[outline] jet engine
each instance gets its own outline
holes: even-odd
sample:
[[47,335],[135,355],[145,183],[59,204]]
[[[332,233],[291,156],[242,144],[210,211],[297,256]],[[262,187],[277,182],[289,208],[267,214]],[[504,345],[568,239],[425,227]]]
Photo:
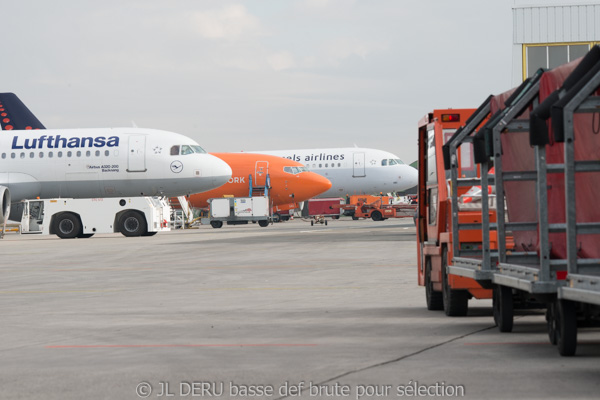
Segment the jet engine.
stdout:
[[11,202],[11,198],[10,193],[8,187],[0,186],[0,225],[4,225],[9,217]]

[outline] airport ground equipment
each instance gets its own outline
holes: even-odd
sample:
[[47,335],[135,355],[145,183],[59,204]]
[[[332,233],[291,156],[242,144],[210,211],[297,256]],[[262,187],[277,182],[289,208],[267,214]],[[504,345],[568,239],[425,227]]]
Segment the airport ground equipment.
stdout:
[[250,222],[256,222],[262,227],[266,227],[271,222],[269,196],[255,196],[251,197],[237,198],[232,197],[209,199],[210,214],[208,218],[203,219],[203,223],[209,223],[214,228],[221,228],[223,224],[232,225],[247,224]]
[[311,222],[312,227],[315,223],[327,225],[327,221],[326,218],[339,219],[342,212],[340,207],[344,204],[344,200],[340,198],[313,198],[315,199],[310,199],[304,202],[301,214],[303,218],[308,218]]
[[188,199],[184,196],[177,196],[179,197],[170,198],[169,203],[171,210],[170,224],[172,229],[184,229],[189,227],[197,221],[194,216],[194,212],[189,203]]
[[565,285],[559,288],[558,299],[552,306],[551,320],[548,326],[553,326],[560,353],[564,355],[575,355],[577,343],[577,324],[579,319],[598,321],[600,314],[600,254],[598,238],[600,231],[600,212],[597,205],[600,192],[600,49],[597,45],[591,52],[596,50],[596,56],[593,60],[593,65],[586,74],[552,106],[551,114],[555,140],[564,143],[564,162],[563,166],[566,222],[566,244],[567,276]]
[[[600,307],[600,249],[597,238],[600,233],[600,211],[596,205],[600,194],[600,125],[599,102],[597,94],[600,83],[600,48],[596,47],[582,60],[577,60],[549,71],[540,70],[516,89],[488,98],[479,109],[480,118],[489,118],[488,122],[475,133],[475,127],[468,124],[449,140],[446,152],[445,168],[451,173],[453,187],[458,180],[457,149],[469,141],[474,143],[475,160],[484,177],[493,164],[494,172],[495,202],[490,204],[497,216],[497,221],[482,221],[483,236],[497,235],[498,250],[483,247],[477,259],[455,256],[449,269],[450,274],[475,279],[484,286],[493,288],[493,316],[501,332],[512,331],[515,304],[530,306],[534,303],[545,305],[548,333],[551,343],[557,344],[560,354],[566,356],[575,354],[578,321],[597,325]],[[476,184],[482,186],[482,204],[488,204],[487,179],[479,179]],[[453,224],[453,236],[461,227]]]
[[262,227],[266,227],[273,221],[272,214],[272,205],[269,197],[270,181],[270,176],[266,174],[265,185],[253,185],[252,175],[249,175],[249,197],[228,197],[209,199],[209,204],[207,216],[201,219],[201,224],[209,224],[214,228],[221,228],[223,224],[232,225],[248,224],[250,222],[257,223]]
[[351,196],[354,197],[358,197],[353,201],[351,200],[352,213],[353,219],[370,218],[374,221],[382,221],[391,218],[396,218],[413,217],[416,209],[416,205],[404,204],[392,204],[389,196],[368,196],[376,199],[370,201],[364,196]]
[[346,202],[342,201],[340,206],[332,205],[333,208],[339,207],[343,211],[343,215],[352,216],[353,220],[357,220],[361,218],[367,219],[370,218],[376,221],[381,221],[390,218],[396,218],[413,217],[416,209],[416,204],[393,203],[393,197],[389,196],[384,196],[383,194],[379,196],[369,195],[354,195],[347,198]]
[[[457,177],[450,186],[450,177],[444,169],[443,144],[465,123],[469,126],[478,126],[485,120],[478,117],[482,110],[477,110],[473,119],[471,117],[476,110],[470,109],[454,109],[450,110],[435,110],[427,115],[419,122],[418,131],[419,172],[417,216],[418,284],[425,287],[427,307],[430,310],[444,309],[447,316],[458,316],[467,315],[469,298],[483,299],[492,297],[492,291],[471,278],[450,274],[447,268],[450,260],[456,257],[467,257],[476,261],[481,258],[482,249],[486,250],[498,248],[496,234],[490,234],[482,229],[482,222],[495,223],[496,213],[490,210],[486,201],[474,204],[472,195],[470,202],[464,201],[464,207],[457,208],[458,200],[474,186],[479,176],[487,177],[487,170],[478,171],[473,159],[472,143],[467,143],[460,147],[455,161]],[[453,233],[452,227],[461,228]],[[488,187],[482,187],[486,195]]]
[[110,233],[119,232],[128,237],[139,236],[151,236],[160,231],[166,231],[170,230],[168,223],[170,215],[170,208],[166,199],[154,197],[135,197],[131,198],[107,198],[73,199],[68,198],[27,200],[18,203],[18,207],[22,209],[21,233],[55,234],[61,238],[88,238],[97,233]]

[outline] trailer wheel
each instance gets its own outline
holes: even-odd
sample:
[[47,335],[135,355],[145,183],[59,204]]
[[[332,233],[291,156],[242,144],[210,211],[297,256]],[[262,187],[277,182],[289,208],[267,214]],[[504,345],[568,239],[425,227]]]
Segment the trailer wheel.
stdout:
[[315,221],[311,220],[311,226],[314,226],[314,222]]
[[426,257],[425,278],[425,287],[427,310],[443,310],[444,306],[443,303],[442,292],[435,291],[433,287],[433,283],[431,277],[431,269],[432,269],[430,257]]
[[145,217],[137,211],[126,211],[121,217],[119,221],[119,230],[124,236],[129,237],[135,237],[140,236],[147,232],[147,227]]
[[267,220],[259,220],[258,223],[260,227],[267,227],[269,225],[269,221]]
[[383,219],[381,212],[380,212],[376,210],[372,212],[371,217],[373,221],[382,221]]
[[442,249],[442,271],[443,305],[446,316],[466,316],[468,309],[468,292],[465,290],[455,290],[450,288],[449,284],[447,268],[447,249]]
[[577,339],[577,322],[576,303],[568,300],[559,300],[555,310],[558,311],[554,314],[558,317],[557,341],[559,352],[561,356],[572,356],[576,353]]
[[514,314],[513,300],[512,293],[512,289],[509,287],[499,285],[495,285],[493,289],[493,312],[494,320],[499,329],[500,332],[511,332],[513,328]]
[[222,221],[218,221],[214,220],[212,221],[210,221],[210,225],[215,229],[220,228],[223,226],[223,222]]
[[82,228],[81,222],[78,216],[72,213],[64,213],[55,217],[54,222],[54,228],[53,230],[59,238],[64,239],[68,239],[75,238],[81,234]]
[[281,222],[281,217],[279,213],[274,213],[273,216],[273,222],[276,223]]
[[558,329],[559,331],[558,320],[556,314],[556,302],[552,302],[547,304],[546,316],[548,333],[551,345],[557,345],[558,339]]

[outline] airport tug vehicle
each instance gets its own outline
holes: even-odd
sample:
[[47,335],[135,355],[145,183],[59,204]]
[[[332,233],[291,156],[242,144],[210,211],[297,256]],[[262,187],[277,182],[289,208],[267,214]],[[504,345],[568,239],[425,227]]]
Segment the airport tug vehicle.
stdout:
[[143,236],[151,236],[160,231],[170,231],[169,222],[171,210],[166,199],[155,197],[135,197],[131,198],[102,198],[80,199],[63,198],[53,199],[24,200],[16,206],[22,209],[21,233],[28,234],[55,234],[62,239],[79,238],[88,238],[97,233],[110,233],[119,232],[128,237]]

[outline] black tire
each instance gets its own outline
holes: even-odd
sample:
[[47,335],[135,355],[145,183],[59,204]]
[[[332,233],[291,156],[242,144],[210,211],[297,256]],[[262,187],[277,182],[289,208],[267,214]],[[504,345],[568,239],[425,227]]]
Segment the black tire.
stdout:
[[559,331],[558,321],[556,313],[557,312],[556,307],[557,307],[556,302],[552,302],[547,304],[546,317],[548,334],[551,345],[557,345],[558,341],[558,329]]
[[495,285],[493,289],[493,312],[494,320],[500,332],[511,332],[513,328],[514,316],[514,312],[512,290],[510,287]]
[[85,234],[81,233],[76,237],[81,238],[89,238],[93,236],[94,234],[95,233]]
[[373,221],[382,221],[383,219],[381,212],[376,210],[372,212],[371,217]]
[[311,220],[311,226],[314,226],[314,222],[315,221]]
[[332,216],[332,219],[336,220],[334,219],[338,219],[341,217],[338,215],[334,215],[336,216]]
[[144,236],[153,236],[157,234],[159,232],[153,231],[155,232],[147,232],[141,235]]
[[567,300],[559,300],[556,309],[556,314],[558,318],[557,343],[559,352],[561,356],[572,356],[575,354],[577,345],[577,311],[575,302]]
[[273,222],[276,223],[281,222],[281,218],[280,214],[276,213],[274,213],[272,219],[273,217]]
[[269,225],[269,221],[267,220],[259,220],[258,223],[260,227],[267,227]]
[[455,290],[450,288],[448,279],[447,264],[447,249],[442,249],[442,271],[443,305],[446,316],[466,316],[468,309],[468,292],[465,290]]
[[357,220],[360,218],[353,215],[352,218],[352,220]]
[[55,217],[53,230],[59,238],[64,239],[70,239],[75,238],[82,234],[82,225],[80,220],[78,216],[72,213],[64,213]]
[[123,214],[119,220],[119,230],[124,236],[129,237],[134,237],[141,236],[147,232],[147,224],[144,216],[136,211],[128,211]]
[[212,220],[214,221],[210,221],[210,225],[214,228],[217,229],[222,227],[224,222],[220,221]]
[[433,287],[433,282],[431,279],[431,269],[432,269],[430,257],[426,257],[425,266],[425,288],[427,308],[429,310],[443,310],[444,307],[443,302],[443,297],[442,292],[435,291]]
[[328,223],[326,219],[324,222],[324,224],[327,226]]

